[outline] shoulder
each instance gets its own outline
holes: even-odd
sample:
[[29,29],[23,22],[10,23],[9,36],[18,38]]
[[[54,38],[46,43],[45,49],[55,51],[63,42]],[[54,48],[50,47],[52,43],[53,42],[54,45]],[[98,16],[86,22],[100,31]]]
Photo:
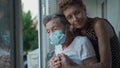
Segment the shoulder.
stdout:
[[76,36],[75,39],[77,41],[83,41],[89,39],[85,36]]
[[80,56],[81,60],[84,60],[91,57],[95,56],[95,54],[92,44],[86,36],[77,36],[75,39],[79,40],[79,45],[75,45],[77,46],[75,47],[79,56]]
[[94,19],[94,23],[93,27],[95,28],[104,26],[105,22],[106,24],[107,22],[105,19],[96,17]]
[[82,45],[82,44],[89,43],[90,42],[88,38],[85,36],[76,36],[74,40],[75,42]]
[[95,19],[94,17],[94,23],[93,27],[97,35],[98,32],[98,34],[101,33],[106,33],[107,34],[109,38],[113,37],[114,33],[114,31],[111,25],[106,19],[102,18],[100,18],[96,17]]

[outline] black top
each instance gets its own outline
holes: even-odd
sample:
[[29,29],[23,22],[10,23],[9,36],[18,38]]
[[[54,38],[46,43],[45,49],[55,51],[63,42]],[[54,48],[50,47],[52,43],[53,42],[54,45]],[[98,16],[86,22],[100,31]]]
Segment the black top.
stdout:
[[[112,68],[120,68],[120,44],[118,39],[115,33],[115,31],[114,31],[114,35],[110,40],[110,44],[112,56]],[[97,58],[100,62],[100,58],[98,44],[98,40],[95,32],[93,28],[94,27],[89,27],[88,31],[87,31],[86,35],[93,45],[96,55]],[[74,34],[79,35],[80,35],[80,31],[78,30],[74,31],[77,32]],[[113,29],[114,30],[114,29],[110,23],[106,20],[111,26]]]

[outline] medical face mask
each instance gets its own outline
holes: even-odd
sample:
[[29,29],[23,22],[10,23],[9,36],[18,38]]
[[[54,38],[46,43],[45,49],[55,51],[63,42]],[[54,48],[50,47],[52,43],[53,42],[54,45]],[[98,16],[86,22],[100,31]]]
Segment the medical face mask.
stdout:
[[58,45],[64,43],[66,39],[66,35],[64,34],[62,30],[58,30],[56,31],[50,34],[52,35],[49,36],[50,40],[50,44],[54,45]]

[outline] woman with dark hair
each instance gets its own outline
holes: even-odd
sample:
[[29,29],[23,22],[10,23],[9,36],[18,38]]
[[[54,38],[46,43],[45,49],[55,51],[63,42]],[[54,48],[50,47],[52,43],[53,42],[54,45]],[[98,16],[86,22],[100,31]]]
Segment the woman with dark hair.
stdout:
[[61,58],[60,64],[61,63],[63,68],[119,68],[120,66],[120,45],[117,37],[115,33],[114,29],[110,23],[105,19],[99,18],[95,17],[97,18],[91,18],[87,16],[86,11],[86,7],[83,3],[82,0],[59,0],[59,4],[58,7],[61,14],[63,14],[71,25],[73,33],[75,33],[75,35],[80,35],[87,36],[90,40],[92,42],[94,49],[96,53],[97,58],[99,61],[100,62],[89,65],[76,65],[74,66],[69,63],[72,63],[69,58],[65,55],[63,54],[58,56],[62,57]]

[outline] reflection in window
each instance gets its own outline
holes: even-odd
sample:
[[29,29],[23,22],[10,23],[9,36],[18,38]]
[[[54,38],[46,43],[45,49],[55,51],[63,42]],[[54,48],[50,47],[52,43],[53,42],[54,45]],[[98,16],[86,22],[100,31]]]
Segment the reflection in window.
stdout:
[[10,8],[8,7],[10,2],[8,1],[10,0],[0,0],[0,68],[10,68],[10,46],[11,42],[10,37],[10,22],[11,24],[10,19]]

